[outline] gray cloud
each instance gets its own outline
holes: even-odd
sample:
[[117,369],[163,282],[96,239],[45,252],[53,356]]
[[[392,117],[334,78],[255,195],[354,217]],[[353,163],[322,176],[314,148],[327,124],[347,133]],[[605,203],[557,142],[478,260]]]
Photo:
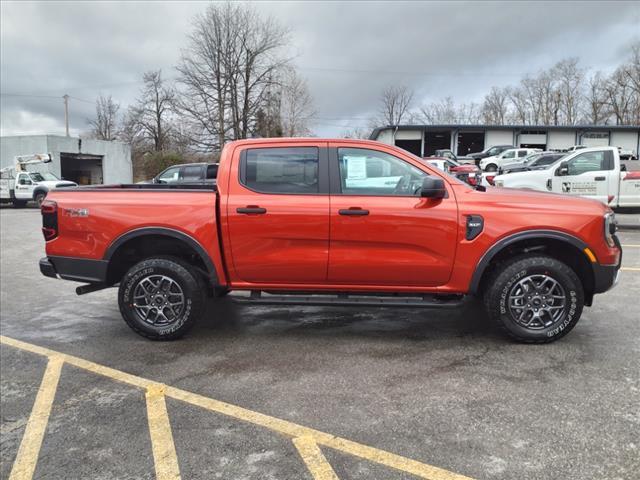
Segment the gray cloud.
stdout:
[[[366,125],[366,118],[374,112],[381,88],[393,82],[414,88],[418,102],[429,102],[448,95],[462,101],[479,100],[491,86],[516,83],[522,75],[548,67],[564,57],[579,56],[584,67],[611,71],[626,55],[625,47],[640,36],[640,4],[636,2],[513,2],[261,2],[253,5],[261,14],[274,16],[291,29],[291,55],[308,82],[317,107],[316,133],[333,136],[349,126]],[[143,71],[160,68],[171,77],[194,15],[207,7],[203,2],[73,2],[1,3],[1,90],[3,94],[35,95],[40,97],[1,96],[1,125],[3,134],[38,132],[62,133],[63,129],[62,94],[71,94],[71,128],[76,133],[87,129],[86,118],[93,114],[93,102],[98,94],[111,94],[124,106],[136,99]]]

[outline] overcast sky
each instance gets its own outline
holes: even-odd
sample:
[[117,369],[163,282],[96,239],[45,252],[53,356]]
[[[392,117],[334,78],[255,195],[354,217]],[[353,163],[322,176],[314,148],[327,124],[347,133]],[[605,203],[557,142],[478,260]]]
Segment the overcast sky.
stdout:
[[[367,118],[376,111],[380,91],[387,84],[404,84],[416,90],[417,104],[451,95],[458,101],[479,101],[492,85],[515,84],[524,74],[546,68],[564,57],[578,56],[585,67],[610,71],[622,62],[631,43],[640,39],[640,2],[450,2],[323,2],[257,2],[252,5],[261,13],[275,17],[292,31],[291,54],[309,85],[317,113],[313,128],[316,134],[334,136],[348,128],[367,125]],[[4,2],[1,6],[1,135],[47,133],[64,134],[63,94],[70,94],[70,120],[72,135],[88,130],[86,119],[94,114],[94,100],[98,94],[110,94],[125,107],[137,96],[143,71],[161,68],[167,77],[175,76],[175,67],[194,15],[206,8],[208,2]]]

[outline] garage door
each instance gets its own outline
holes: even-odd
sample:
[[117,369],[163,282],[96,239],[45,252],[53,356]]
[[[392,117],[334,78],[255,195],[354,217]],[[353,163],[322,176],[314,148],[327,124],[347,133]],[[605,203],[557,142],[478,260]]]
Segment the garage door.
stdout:
[[512,145],[514,140],[513,137],[513,132],[510,130],[487,130],[485,137],[485,148],[487,148],[496,145]]
[[624,150],[630,150],[635,152],[638,147],[638,132],[612,132],[611,137],[611,146],[621,147]]
[[582,135],[581,145],[584,145],[588,147],[592,147],[609,146],[609,132],[589,132]]
[[565,150],[572,146],[576,145],[576,136],[575,131],[552,131],[554,130],[548,132],[548,136],[547,147],[550,150]]

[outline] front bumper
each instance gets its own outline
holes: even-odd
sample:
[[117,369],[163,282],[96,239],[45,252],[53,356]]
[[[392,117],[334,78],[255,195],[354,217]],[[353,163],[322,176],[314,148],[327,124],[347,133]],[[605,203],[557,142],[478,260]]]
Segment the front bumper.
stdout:
[[103,260],[96,260],[70,257],[54,256],[41,258],[39,264],[41,273],[45,276],[55,278],[60,278],[74,281],[92,283],[105,283],[107,275],[108,262]]
[[594,275],[594,294],[605,292],[615,286],[619,281],[622,258],[622,248],[618,237],[614,233],[613,238],[615,243],[620,252],[618,263],[615,265],[601,265],[597,263],[592,264]]

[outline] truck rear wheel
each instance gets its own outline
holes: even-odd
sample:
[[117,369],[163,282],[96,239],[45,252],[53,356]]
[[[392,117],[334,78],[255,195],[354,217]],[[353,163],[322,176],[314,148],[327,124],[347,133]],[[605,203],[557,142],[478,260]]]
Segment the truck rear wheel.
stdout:
[[171,257],[148,258],[131,267],[120,283],[118,298],[121,313],[125,321],[136,333],[153,340],[173,340],[181,337],[191,328],[202,314],[205,304],[205,292],[198,273],[189,265],[179,259]]
[[484,301],[488,314],[509,335],[519,341],[527,343],[545,343],[554,341],[566,335],[578,322],[584,305],[584,294],[582,284],[574,271],[565,264],[549,256],[529,254],[517,257],[501,265],[487,281],[484,296]]

